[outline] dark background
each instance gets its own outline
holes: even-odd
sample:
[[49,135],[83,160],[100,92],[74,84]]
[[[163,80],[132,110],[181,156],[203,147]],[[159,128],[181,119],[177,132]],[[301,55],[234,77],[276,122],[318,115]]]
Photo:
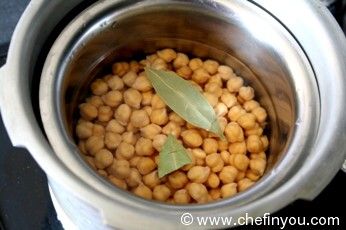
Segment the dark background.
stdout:
[[[0,230],[7,229],[16,229],[20,230],[24,229],[33,230],[39,229],[56,230],[62,229],[60,222],[58,221],[49,195],[46,176],[27,151],[23,149],[13,148],[9,140],[0,115]],[[289,217],[294,216],[319,217],[336,216],[340,218],[341,226],[335,227],[330,227],[324,226],[323,229],[346,229],[346,173],[340,171],[324,191],[312,202],[306,201],[297,201],[271,216]],[[6,55],[11,35],[18,20],[21,14],[30,0],[0,0],[0,66],[6,62]],[[342,1],[339,0],[328,6],[333,13],[342,27],[346,28],[346,22],[345,7],[342,7]],[[268,229],[268,227],[262,226],[255,229]],[[242,229],[249,229],[249,227],[242,227]],[[306,229],[312,229],[307,226]]]

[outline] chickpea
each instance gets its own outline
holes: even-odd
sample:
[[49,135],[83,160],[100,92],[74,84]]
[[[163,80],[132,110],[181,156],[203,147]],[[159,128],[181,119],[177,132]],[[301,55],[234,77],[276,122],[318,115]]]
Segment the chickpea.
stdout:
[[195,156],[195,161],[196,161],[195,165],[200,166],[205,166],[205,160],[200,158],[196,158]]
[[245,114],[240,116],[237,120],[238,124],[244,129],[251,129],[255,127],[256,123],[256,117],[251,113],[245,113]]
[[146,199],[152,199],[152,191],[146,186],[142,184],[141,184],[133,190],[134,194],[136,194],[136,195]]
[[217,188],[215,189],[213,189],[209,190],[209,194],[213,200],[217,200],[221,198],[221,190]]
[[243,179],[245,178],[246,172],[244,171],[238,171],[237,177],[236,177],[235,181],[238,182]]
[[263,133],[263,128],[260,127],[258,123],[255,123],[255,124],[254,128],[245,130],[245,135],[247,136],[254,135],[261,136]]
[[112,76],[106,81],[109,87],[110,88],[114,91],[121,90],[124,88],[124,83],[122,79],[120,77],[116,76]]
[[105,132],[105,128],[101,125],[97,124],[94,124],[93,129],[93,136],[104,136]]
[[248,112],[250,112],[256,108],[260,106],[258,102],[254,100],[250,100],[245,102],[244,101],[243,108]]
[[119,122],[114,119],[113,119],[109,121],[106,127],[106,131],[110,132],[117,133],[121,134],[124,133],[125,129],[126,128],[119,123]]
[[240,127],[238,123],[234,122],[230,122],[226,127],[225,130],[225,134],[228,141],[232,143],[236,142],[240,142],[244,140],[244,136],[242,128]]
[[157,51],[157,55],[166,62],[167,62],[167,63],[172,61],[177,58],[177,53],[172,49],[162,49],[164,50]]
[[260,175],[255,172],[251,170],[247,170],[245,175],[246,177],[247,178],[253,181],[257,181],[259,179],[261,175]]
[[153,198],[156,200],[162,201],[166,201],[171,195],[171,191],[170,190],[167,186],[163,185],[160,185],[156,186],[153,190]]
[[212,172],[220,172],[224,166],[224,163],[219,153],[214,153],[212,154],[207,155],[206,160],[206,165],[210,167]]
[[238,120],[240,116],[244,115],[245,113],[246,115],[246,112],[241,106],[237,105],[235,106],[234,106],[230,109],[228,113],[228,117],[230,120],[234,122]]
[[143,181],[145,185],[152,189],[156,186],[160,184],[160,180],[158,176],[157,170],[151,172],[150,173],[145,175],[144,177],[143,175]]
[[140,69],[141,68],[138,62],[136,61],[132,61],[128,64],[130,64],[130,70],[136,72],[137,73]]
[[140,137],[137,142],[135,146],[135,150],[137,154],[137,155],[144,156],[148,156],[153,154],[154,153],[154,149],[151,140],[143,137]]
[[[208,82],[205,86],[204,88],[206,92],[208,92],[216,96],[216,97],[220,97],[223,93],[223,90],[222,90],[220,85],[217,83],[212,82]],[[210,79],[212,79],[211,77]]]
[[155,124],[150,124],[140,129],[141,133],[142,136],[149,139],[154,139],[154,137],[160,133],[162,129],[161,127]]
[[254,114],[256,118],[259,123],[263,123],[266,119],[267,118],[267,114],[266,110],[261,107],[257,107],[252,110],[252,114]]
[[115,119],[122,125],[124,125],[124,126],[128,124],[131,114],[131,108],[126,104],[121,104],[117,109],[114,114]]
[[228,110],[227,106],[223,103],[219,102],[221,103],[217,103],[216,107],[215,105],[215,110],[216,116],[220,117],[224,117],[228,112]]
[[228,183],[230,184],[226,184],[221,187],[221,194],[222,198],[226,198],[234,196],[237,192],[237,184],[235,183]]
[[259,153],[254,153],[250,154],[250,159],[255,159],[259,158],[265,160],[267,159],[265,152],[261,152]]
[[216,106],[218,102],[218,99],[216,95],[206,92],[207,93],[203,93],[203,94],[209,103],[212,107]]
[[121,105],[122,99],[123,101],[123,96],[121,92],[119,91],[110,91],[101,97],[105,105],[112,107],[117,107],[120,103]]
[[185,124],[185,120],[180,117],[179,115],[174,112],[171,112],[169,115],[169,120],[174,122],[180,126],[186,125]]
[[131,87],[132,87],[132,86],[137,78],[138,77],[136,73],[132,71],[130,71],[124,75],[122,79],[126,86]]
[[76,133],[79,139],[84,139],[88,138],[93,135],[93,123],[89,122],[82,122],[78,124],[77,123],[76,129]]
[[159,58],[157,54],[154,54],[146,56],[146,59],[151,63],[155,61],[155,60]]
[[95,162],[94,157],[86,156],[84,158],[90,167],[92,167],[95,171],[97,169],[95,165]]
[[192,75],[192,80],[199,84],[203,84],[207,82],[210,77],[209,73],[204,69],[203,68],[199,68],[195,70],[194,71]]
[[122,139],[124,143],[125,142],[132,145],[135,145],[137,141],[138,137],[132,132],[130,131],[126,131],[128,132],[124,132],[122,135]]
[[122,136],[120,134],[111,132],[106,132],[104,140],[104,142],[106,146],[109,150],[113,150],[117,148],[121,142],[122,138]]
[[104,105],[102,98],[99,96],[94,96],[96,95],[92,96],[88,98],[87,98],[86,102],[93,105],[97,108],[102,105]]
[[188,170],[187,177],[193,182],[199,183],[203,183],[207,181],[210,173],[210,169],[209,167],[195,166]]
[[206,157],[206,151],[205,153],[202,149],[198,148],[194,148],[196,149],[192,149],[192,153],[196,159],[200,159],[204,160]]
[[113,163],[113,156],[111,152],[109,150],[105,149],[102,149],[97,152],[96,151],[95,158],[95,166],[99,169],[103,169],[109,166]]
[[107,122],[112,119],[110,118],[113,116],[113,112],[111,108],[112,107],[106,106],[100,106],[98,109],[98,120],[101,122]]
[[[222,89],[223,85],[223,84],[221,76],[218,74],[214,74],[216,75],[212,75],[210,79],[208,80],[208,84],[213,83],[217,84],[220,89],[221,87]],[[223,91],[221,88],[222,93],[223,93]]]
[[218,140],[218,151],[221,151],[219,152],[223,151],[228,150],[229,143],[228,142],[226,139],[222,139]]
[[151,104],[151,101],[153,96],[153,92],[151,91],[146,91],[148,92],[144,92],[143,91],[142,96],[141,104],[147,106]]
[[249,166],[252,171],[258,175],[262,176],[265,170],[266,166],[266,160],[259,158],[255,159],[251,159],[249,163]]
[[122,76],[129,71],[130,67],[128,63],[126,62],[119,62],[112,65],[112,71],[114,75]]
[[203,67],[209,74],[214,74],[218,71],[219,63],[213,60],[206,60],[205,62],[204,60]]
[[236,105],[237,103],[237,99],[234,94],[232,94],[227,91],[228,92],[223,92],[223,94],[221,96],[221,101],[228,107],[226,108],[230,108]]
[[164,127],[163,126],[162,133],[167,135],[170,134],[174,135],[177,139],[178,138],[181,132],[181,127],[173,121],[168,122]]
[[152,89],[152,85],[151,84],[145,75],[140,75],[140,76],[136,78],[132,86],[133,88],[142,92],[144,92],[148,91]]
[[131,168],[130,171],[129,175],[126,179],[126,182],[129,187],[137,187],[140,183],[141,185],[142,177],[137,169],[133,168]]
[[239,89],[239,96],[246,101],[249,101],[253,99],[255,95],[254,94],[254,90],[253,88],[248,86],[249,87],[247,87],[244,86]]
[[134,155],[135,150],[134,146],[125,142],[121,142],[118,147],[116,151],[116,154],[120,154],[123,158],[128,160],[132,158]]
[[141,157],[139,156],[135,156],[133,157],[129,160],[130,167],[131,166],[132,167],[136,167],[138,162]]
[[208,201],[208,192],[206,188],[203,184],[196,183],[195,183],[188,184],[187,189],[187,190],[189,194],[193,199],[199,203],[204,203]]
[[225,166],[221,171],[219,175],[220,180],[225,184],[231,183],[234,182],[238,173],[238,171],[235,167],[231,166]]
[[90,121],[94,119],[98,116],[98,111],[97,107],[89,103],[84,103],[79,106],[79,108],[81,117],[87,121]]
[[190,79],[193,73],[193,72],[190,67],[187,66],[183,66],[179,68],[179,70],[178,68],[176,72],[177,74],[185,79]]
[[179,189],[181,190],[177,190],[174,194],[173,199],[174,197],[174,202],[178,204],[188,204],[190,202],[191,198],[187,190],[185,189]]
[[154,109],[151,114],[150,117],[151,122],[158,125],[165,125],[168,121],[168,117],[166,108],[161,108],[163,109]]
[[85,141],[81,140],[78,142],[78,148],[80,151],[82,153],[86,155],[87,155],[87,151],[85,145]]
[[263,145],[261,140],[259,136],[255,135],[249,135],[246,141],[247,149],[250,153],[258,153],[262,151],[263,151]]
[[239,91],[239,90],[243,85],[244,82],[242,78],[240,77],[234,77],[230,78],[227,82],[227,89],[228,89],[230,93],[234,93]]
[[133,126],[133,127],[137,128],[141,128],[147,126],[150,122],[148,114],[143,110],[135,110],[137,111],[133,111],[131,115],[130,121]]
[[254,183],[254,182],[247,178],[245,178],[241,180],[238,183],[238,191],[241,192],[247,189],[253,185]]
[[99,79],[95,80],[95,81],[91,83],[91,90],[94,95],[100,96],[104,94],[108,91],[108,87],[107,83],[100,79]]
[[155,109],[161,109],[166,107],[166,105],[164,101],[156,94],[152,97],[151,104],[152,108]]
[[88,153],[93,156],[100,150],[103,148],[104,148],[104,137],[102,136],[90,136],[85,143],[85,148]]
[[107,169],[108,173],[114,176],[115,176],[120,179],[124,179],[128,177],[130,173],[130,166],[128,161],[123,159],[124,160],[113,160],[113,162]]
[[163,134],[158,134],[160,135],[156,135],[153,139],[153,140],[152,144],[155,149],[160,152],[167,138],[167,136]]
[[194,71],[198,69],[203,67],[203,61],[201,59],[197,58],[194,58],[189,61],[189,67],[192,68],[190,69]]
[[183,171],[187,171],[192,168],[192,167],[196,165],[196,159],[193,154],[191,150],[189,149],[187,149],[187,153],[190,159],[191,159],[191,163],[186,165],[181,168]]
[[246,142],[244,141],[240,142],[231,143],[229,146],[229,150],[228,148],[229,152],[233,155],[234,154],[246,154],[247,149],[246,146]]
[[111,175],[108,178],[111,183],[118,187],[122,189],[127,190],[127,185],[125,181],[117,178],[115,176]]
[[173,65],[175,69],[178,69],[184,66],[187,66],[189,63],[189,59],[187,55],[183,53],[177,53],[176,57],[173,62]]
[[220,154],[221,157],[225,164],[229,164],[230,153],[227,151],[222,151]]
[[186,174],[180,171],[176,171],[168,175],[168,180],[171,187],[175,189],[179,189],[184,187],[188,182],[188,178],[187,178]]
[[207,153],[205,154],[209,154],[217,152],[218,146],[218,144],[216,140],[212,138],[206,138],[205,140],[204,138],[203,145],[203,150]]
[[237,169],[241,171],[245,171],[248,167],[250,161],[248,157],[246,155],[242,154],[237,154],[234,156],[233,163],[235,164],[233,164]]
[[168,66],[166,62],[162,59],[160,58],[155,59],[152,63],[151,66],[151,67],[157,70],[166,70]]
[[140,107],[141,102],[142,98],[142,94],[137,90],[132,88],[128,88],[124,93],[124,100],[126,104],[136,109],[139,109]]
[[218,72],[223,80],[227,81],[234,76],[233,70],[228,66],[224,65],[220,65],[218,68]]
[[269,141],[267,137],[268,136],[263,135],[265,136],[262,136],[260,137],[263,147],[264,152],[266,149],[267,151],[267,149],[269,145]]
[[208,178],[207,181],[207,185],[211,188],[216,188],[218,187],[220,183],[220,179],[219,178],[215,173],[211,173]]
[[141,157],[138,162],[137,164],[137,168],[139,172],[143,175],[145,175],[149,173],[155,169],[156,168],[156,164],[155,163],[151,158],[147,157]]
[[197,130],[186,130],[182,132],[181,135],[185,144],[190,147],[200,147],[198,146],[202,145],[203,140],[201,136],[200,135]]

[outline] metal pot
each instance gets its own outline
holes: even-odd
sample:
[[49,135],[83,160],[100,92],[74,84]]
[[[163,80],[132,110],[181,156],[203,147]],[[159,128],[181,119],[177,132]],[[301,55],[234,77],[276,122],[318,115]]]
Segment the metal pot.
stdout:
[[[343,77],[346,73],[346,45],[344,36],[332,17],[323,6],[316,2],[307,0],[286,1],[180,1],[176,0],[148,1],[100,1],[89,7],[71,21],[56,40],[48,55],[42,72],[39,101],[30,97],[38,87],[37,74],[32,68],[37,64],[38,53],[55,25],[61,20],[65,13],[82,1],[42,1],[30,2],[15,32],[9,52],[8,61],[1,71],[0,84],[4,89],[0,93],[1,112],[10,137],[15,146],[27,148],[48,175],[50,187],[58,203],[73,223],[83,229],[99,229],[115,227],[128,229],[143,228],[178,228],[188,227],[180,224],[180,216],[184,211],[196,216],[231,216],[235,219],[247,213],[251,216],[260,216],[267,212],[273,212],[298,199],[313,199],[328,183],[340,168],[345,157],[346,121],[343,116],[346,87]],[[175,206],[144,200],[112,186],[89,168],[81,158],[74,143],[72,134],[73,116],[77,104],[85,91],[86,86],[104,66],[115,60],[154,51],[161,47],[170,47],[202,57],[212,57],[230,65],[255,88],[259,98],[269,112],[271,127],[269,166],[264,177],[250,189],[232,198],[204,205]],[[32,108],[40,102],[40,116],[35,116]],[[40,120],[45,128],[40,128]],[[196,221],[192,226],[198,227]]]

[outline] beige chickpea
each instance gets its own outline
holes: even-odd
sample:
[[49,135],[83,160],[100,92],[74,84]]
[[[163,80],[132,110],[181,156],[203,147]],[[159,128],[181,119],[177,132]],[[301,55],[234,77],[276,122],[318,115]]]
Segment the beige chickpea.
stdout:
[[243,107],[247,112],[251,112],[253,110],[258,107],[260,107],[259,103],[257,101],[253,100],[249,100],[245,102],[244,101]]
[[255,135],[249,135],[246,141],[247,149],[250,153],[258,153],[262,151],[263,151],[263,145],[261,140],[259,136]]
[[157,170],[156,170],[154,171],[153,171],[149,173],[144,176],[143,177],[143,181],[145,185],[152,189],[156,186],[160,184],[160,180],[158,176]]
[[223,80],[227,81],[234,76],[233,69],[228,66],[224,65],[220,65],[218,68],[218,72]]
[[261,136],[263,133],[263,127],[262,129],[258,123],[255,123],[255,126],[251,129],[246,129],[245,131],[245,135],[247,136],[254,135]]
[[138,170],[136,168],[132,168],[131,167],[130,172],[127,178],[125,179],[128,186],[134,188],[132,187],[137,187],[138,185],[142,183],[142,177]]
[[199,203],[204,203],[208,201],[208,192],[206,188],[203,184],[197,183],[191,183],[187,185],[187,190],[189,194],[193,199]]
[[124,126],[128,124],[131,114],[131,108],[126,104],[121,104],[117,109],[114,114],[115,119],[122,125],[124,125]]
[[216,140],[212,138],[207,138],[203,140],[203,149],[207,155],[208,154],[209,154],[217,152],[218,146],[218,144]]
[[142,136],[149,139],[154,139],[154,137],[158,135],[161,131],[163,129],[159,126],[155,124],[150,124],[140,129],[141,133]]
[[261,107],[257,107],[252,110],[252,114],[254,114],[256,118],[259,123],[263,123],[266,119],[267,117],[267,113],[265,109]]
[[[218,83],[210,82],[209,82],[204,86],[205,92],[208,92],[214,95],[219,98],[223,93],[223,91]],[[212,79],[211,77],[210,79]]]
[[86,102],[93,105],[97,108],[102,105],[104,105],[102,98],[100,96],[96,96],[94,95],[86,99]]
[[146,57],[146,61],[147,59],[150,63],[154,62],[157,58],[159,58],[157,54],[152,54],[147,56]]
[[83,140],[79,140],[78,144],[78,148],[80,151],[82,153],[86,155],[87,155],[87,151],[85,145],[85,141]]
[[251,159],[249,163],[249,168],[255,173],[261,176],[262,176],[265,170],[266,166],[266,160],[259,158],[255,159]]
[[221,154],[215,153],[213,153],[206,156],[206,161],[207,167],[208,165],[211,169],[212,168],[218,165],[221,160],[222,162],[222,159],[220,155]]
[[113,111],[110,106],[100,106],[98,109],[98,120],[101,122],[107,122],[111,119],[113,115]]
[[95,171],[97,169],[95,165],[95,161],[94,157],[86,156],[84,158],[86,162],[87,162],[89,166],[93,168]]
[[98,124],[94,124],[93,129],[93,136],[104,136],[105,134],[105,130],[104,126]]
[[239,105],[237,105],[230,108],[230,109],[227,116],[228,116],[229,119],[234,122],[238,120],[240,116],[244,115],[245,113],[246,115],[246,111]]
[[125,142],[121,142],[118,147],[116,151],[116,154],[119,154],[124,158],[128,160],[131,159],[134,155],[135,150],[134,146]]
[[133,87],[132,86],[136,80],[138,76],[137,75],[135,72],[131,71],[130,71],[124,75],[122,79],[125,85],[129,87]]
[[256,119],[255,115],[254,115],[251,113],[246,113],[242,115],[237,119],[238,124],[244,129],[251,129],[255,127],[256,125]]
[[153,110],[151,106],[145,106],[144,105],[143,110],[147,112],[148,116],[150,116],[152,112],[152,110]]
[[166,108],[161,108],[163,109],[154,109],[151,114],[150,117],[151,122],[158,125],[165,125],[168,121],[168,117]]
[[246,101],[249,101],[253,99],[255,95],[254,94],[254,89],[252,87],[248,86],[244,86],[239,89],[239,96]]
[[125,181],[117,178],[115,176],[111,175],[108,178],[111,183],[118,187],[122,189],[127,190],[127,185]]
[[225,166],[221,171],[219,175],[220,180],[225,184],[231,183],[234,182],[236,177],[238,173],[238,170],[233,166]]
[[230,154],[246,154],[247,149],[246,144],[246,142],[244,141],[240,142],[238,142],[232,143],[230,144],[228,150],[229,150]]
[[221,198],[221,190],[217,188],[209,190],[209,194],[213,200],[217,200]]
[[234,157],[233,161],[233,165],[239,170],[241,171],[245,171],[248,167],[250,161],[248,157],[246,155],[242,154],[236,154]]
[[136,167],[138,162],[141,157],[139,156],[133,156],[129,161],[130,166],[132,167]]
[[142,184],[141,184],[133,190],[133,193],[136,194],[136,195],[146,199],[152,199],[152,191],[146,186]]
[[181,132],[181,127],[173,121],[171,121],[167,123],[162,129],[162,133],[167,135],[170,134],[171,134],[177,138],[178,138]]
[[262,136],[260,137],[263,147],[264,152],[266,149],[267,151],[267,149],[269,145],[269,141],[267,137],[268,136],[263,135],[265,136]]
[[137,90],[132,88],[128,88],[124,93],[124,102],[128,105],[136,109],[139,109],[141,104],[142,96],[142,94]]
[[229,91],[229,92],[233,93],[238,92],[241,87],[243,86],[244,82],[244,80],[240,77],[234,77],[230,78],[227,82],[227,88]]
[[145,106],[151,105],[151,101],[153,96],[153,92],[151,91],[146,91],[148,92],[144,92],[143,91],[142,96],[141,104]]
[[223,103],[228,107],[226,108],[230,108],[237,104],[237,99],[235,95],[230,93],[227,91],[223,91],[223,95],[222,93],[221,98],[222,103]]
[[185,120],[179,116],[179,115],[174,112],[171,112],[169,115],[169,120],[174,122],[180,126],[183,126],[185,124]]
[[190,180],[190,181],[198,183],[203,183],[207,181],[210,173],[210,169],[209,167],[195,166],[188,170],[187,176]]
[[160,58],[158,58],[154,60],[151,65],[151,68],[158,70],[167,70],[168,66],[166,62],[164,62],[166,61]]
[[76,127],[76,133],[79,139],[84,139],[88,138],[93,135],[93,123],[83,121],[85,122],[78,123]]
[[197,130],[186,130],[182,132],[181,135],[185,144],[190,147],[198,147],[202,145],[203,141],[202,137],[200,135]]
[[220,155],[225,164],[229,164],[230,153],[227,151],[221,151]]
[[148,91],[152,89],[152,86],[148,79],[145,75],[141,75],[137,77],[134,82],[132,86],[135,89],[139,91],[144,92]]
[[231,122],[226,126],[225,130],[225,134],[228,141],[232,143],[236,142],[240,142],[244,140],[244,134],[242,129],[239,125],[239,124],[235,122]]
[[132,61],[128,64],[130,64],[130,70],[136,72],[137,73],[141,68],[140,64],[136,61]]
[[187,55],[183,53],[177,53],[176,57],[173,62],[173,65],[175,69],[178,69],[184,66],[187,66],[189,63],[189,59]]
[[185,189],[182,189],[178,190],[174,193],[173,198],[174,198],[174,202],[178,204],[188,204],[190,202],[191,198],[187,190]]
[[188,178],[185,173],[184,173],[180,171],[176,171],[168,175],[168,181],[171,187],[175,189],[180,189],[184,187],[188,182]]
[[265,152],[262,152],[258,153],[254,153],[250,154],[250,159],[255,159],[259,158],[265,160],[267,159],[266,153]]
[[222,198],[226,198],[231,197],[235,195],[236,195],[237,191],[237,184],[235,183],[228,183],[230,184],[226,184],[221,187],[221,194]]
[[194,58],[190,60],[188,66],[189,64],[189,66],[193,71],[199,68],[203,67],[203,61],[199,58]]
[[247,189],[253,185],[254,183],[254,182],[247,178],[245,178],[239,181],[238,182],[238,191],[241,192]]
[[121,104],[122,100],[123,100],[123,96],[121,92],[119,91],[110,91],[101,97],[105,105],[112,107],[116,107]]
[[142,137],[140,137],[137,141],[135,147],[136,154],[142,156],[148,156],[153,154],[154,153],[154,149],[152,143],[152,141],[150,139]]
[[97,107],[89,103],[84,103],[79,106],[79,108],[81,117],[87,121],[90,121],[94,119],[98,116],[98,111]]
[[150,120],[148,114],[143,110],[135,110],[137,111],[133,111],[130,118],[130,121],[133,126],[133,127],[137,128],[141,128],[147,126],[150,122]]
[[207,82],[210,77],[209,73],[204,69],[203,68],[199,68],[195,70],[194,71],[192,75],[192,80],[199,84],[203,84]]
[[250,169],[251,170],[247,170],[245,175],[246,177],[247,178],[251,180],[251,181],[255,181],[260,180],[258,179],[262,176],[258,174]]
[[218,74],[214,74],[216,75],[212,75],[208,81],[207,85],[208,84],[212,84],[211,83],[218,85],[219,89],[220,87],[223,94],[223,88],[222,90],[223,84],[222,79],[220,75]]
[[107,93],[108,89],[108,87],[107,83],[100,79],[96,79],[95,81],[91,83],[91,90],[93,94],[99,96],[104,94]]
[[122,76],[129,71],[130,67],[128,63],[126,62],[117,62],[119,63],[114,63],[112,66],[112,71],[114,75],[117,75],[121,77]]
[[195,156],[195,161],[196,161],[195,165],[200,166],[205,166],[205,160],[200,158],[196,158]]
[[221,117],[225,116],[228,112],[228,108],[227,107],[224,103],[220,102],[218,103],[217,104],[214,109],[215,109],[216,116]]
[[121,142],[122,138],[122,136],[121,135],[117,133],[109,132],[107,131],[105,135],[104,142],[105,144],[108,149],[113,150],[117,148]]
[[162,151],[161,150],[167,138],[167,136],[163,134],[158,134],[160,135],[156,135],[153,139],[153,140],[152,144],[154,148],[158,151]]
[[105,149],[102,149],[97,152],[96,151],[95,158],[95,166],[99,169],[103,169],[109,166],[113,163],[113,155],[109,150]]
[[162,49],[164,50],[157,51],[157,53],[158,57],[162,59],[166,62],[167,62],[167,63],[172,61],[177,58],[177,53],[172,49]]
[[228,139],[221,139],[219,140],[218,141],[218,150],[219,152],[223,151],[228,150],[229,144],[227,140]]
[[199,148],[194,148],[196,149],[192,149],[192,153],[196,159],[200,159],[204,161],[204,158],[205,160],[207,154],[206,153],[206,152]]
[[116,159],[118,160],[113,160],[113,162],[107,169],[108,173],[117,177],[121,179],[123,179],[127,178],[130,173],[130,166],[128,161],[123,159],[121,160]]
[[153,190],[153,198],[156,200],[162,201],[166,201],[171,195],[171,192],[169,188],[165,185],[157,185],[159,186],[155,186]]
[[92,136],[88,138],[85,143],[85,148],[88,153],[93,156],[100,150],[103,148],[104,148],[104,137],[102,136]]
[[177,74],[185,79],[190,79],[193,73],[193,72],[189,66],[183,66],[178,69],[176,71]]
[[101,79],[106,82],[110,79],[112,79],[110,78],[114,75],[110,74],[105,75],[102,79],[101,77]]
[[204,61],[203,66],[204,69],[210,74],[214,74],[218,71],[219,63],[216,61],[208,59],[209,60]]
[[216,175],[218,174],[212,173],[211,172],[207,180],[207,185],[211,188],[217,188],[219,186],[220,182],[220,180],[218,176]]
[[238,182],[243,179],[245,178],[246,174],[246,172],[244,171],[238,171],[237,177],[236,177],[235,181]]
[[112,76],[106,81],[109,87],[110,88],[115,91],[120,90],[122,90],[124,87],[124,83],[122,79],[120,77],[116,76]]
[[160,98],[161,97],[157,95],[159,94],[155,94],[155,96],[154,94],[151,101],[151,105],[153,109],[161,109],[166,107],[166,105],[164,101]]
[[138,162],[137,164],[137,168],[139,172],[143,175],[145,175],[149,173],[155,169],[156,168],[156,164],[155,163],[150,157],[141,157]]
[[125,127],[120,124],[119,122],[114,119],[113,119],[109,121],[106,127],[106,131],[113,132],[113,133],[117,133],[121,134],[125,132]]
[[108,176],[108,174],[105,170],[99,169],[98,168],[97,172],[99,175],[105,178],[109,177]]
[[137,141],[138,137],[132,132],[130,131],[126,131],[128,132],[124,132],[122,135],[122,141],[132,145],[135,145]]
[[211,93],[206,92],[202,94],[204,95],[204,96],[209,103],[212,107],[216,106],[218,102],[218,100],[217,96]]

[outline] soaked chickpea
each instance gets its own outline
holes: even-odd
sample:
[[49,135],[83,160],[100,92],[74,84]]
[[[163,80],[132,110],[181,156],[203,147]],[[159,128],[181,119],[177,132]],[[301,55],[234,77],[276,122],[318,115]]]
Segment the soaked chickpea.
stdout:
[[[266,130],[268,114],[255,97],[255,90],[244,82],[243,78],[235,74],[236,70],[215,60],[190,57],[186,54],[167,48],[147,56],[143,60],[124,62],[117,62],[112,65],[112,72],[94,80],[90,85],[90,96],[83,101],[78,107],[79,116],[75,128],[75,132],[79,149],[86,162],[101,176],[117,187],[131,192],[142,198],[175,204],[205,203],[231,197],[249,188],[262,177],[267,166],[267,157],[266,152],[270,145]],[[221,138],[215,134],[185,121],[181,116],[170,108],[155,91],[144,70],[145,66],[156,69],[173,71],[188,81],[204,96],[214,110],[218,124],[225,137]],[[158,175],[158,166],[160,162],[160,153],[166,141],[168,135],[173,135],[185,148],[191,162],[161,178]],[[202,54],[203,50],[198,52]]]

